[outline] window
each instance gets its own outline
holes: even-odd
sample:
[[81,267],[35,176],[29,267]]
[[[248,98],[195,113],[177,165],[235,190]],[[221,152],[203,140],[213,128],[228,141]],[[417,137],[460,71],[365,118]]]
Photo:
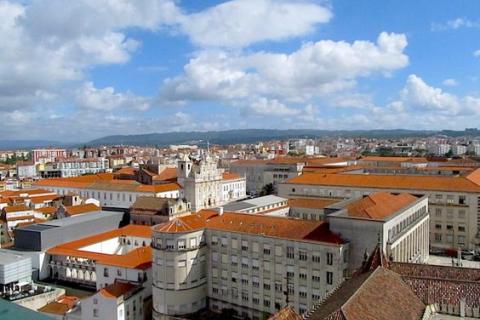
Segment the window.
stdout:
[[271,301],[270,300],[266,300],[265,298],[264,302],[264,306],[268,308],[271,306]]
[[243,257],[242,260],[241,264],[242,268],[248,268],[249,266],[249,262],[248,258]]
[[282,283],[278,282],[276,282],[275,285],[275,291],[278,292],[282,292]]
[[453,225],[449,224],[447,224],[446,229],[449,230],[453,230]]
[[292,247],[287,247],[287,258],[292,259],[294,258],[294,248]]
[[299,260],[304,261],[308,260],[307,259],[307,253],[304,251],[299,251]]
[[242,301],[248,302],[249,300],[248,292],[246,291],[242,291]]
[[109,272],[108,268],[104,268],[104,277],[109,277]]
[[238,257],[236,255],[232,255],[231,258],[231,262],[232,266],[237,266],[238,264]]
[[442,216],[442,209],[440,208],[436,208],[435,211],[435,216],[440,217]]
[[244,240],[242,240],[241,245],[241,250],[243,251],[247,251],[248,249],[248,241]]
[[461,195],[460,197],[459,195],[459,204],[463,205],[466,204],[466,197]]
[[466,214],[465,210],[459,210],[458,213],[458,217],[462,219],[464,219],[466,215]]
[[232,245],[232,249],[238,249],[238,240],[234,238],[231,239]]
[[271,250],[269,245],[264,245],[264,247],[263,251],[264,255],[269,255],[271,254]]
[[178,263],[178,267],[186,267],[186,260],[179,260]]
[[223,247],[227,247],[228,243],[228,239],[227,238],[223,238],[222,236],[221,241],[221,246]]
[[211,245],[216,245],[218,244],[218,240],[216,236],[212,236],[211,241]]
[[328,284],[330,285],[333,284],[333,273],[331,272],[326,272],[327,285]]
[[465,236],[458,236],[457,239],[459,245],[464,245],[465,243]]
[[184,239],[180,239],[179,241],[178,239],[178,249],[186,249],[186,241]]
[[238,279],[237,281],[238,276],[237,273],[232,273],[231,280],[233,283],[237,283]]
[[174,241],[172,240],[167,240],[166,249],[169,250],[173,250],[174,248]]
[[333,254],[331,253],[327,253],[327,265],[333,265]]
[[465,225],[458,225],[458,231],[461,232],[465,232],[466,230],[466,229]]
[[257,297],[253,297],[252,300],[253,304],[259,305],[258,304],[260,303],[260,299]]
[[299,278],[303,280],[306,280],[307,279],[307,275],[306,270],[305,271],[301,271],[299,274]]
[[99,314],[98,309],[93,309],[93,317],[99,317]]
[[442,235],[438,233],[435,233],[434,236],[434,240],[437,242],[441,242],[442,240]]
[[442,225],[440,223],[436,223],[435,225],[435,229],[440,230],[442,229]]
[[122,276],[122,270],[121,269],[117,269],[117,276]]
[[319,255],[312,255],[312,261],[318,263],[320,263],[320,259],[321,260]]
[[271,286],[270,283],[265,282],[263,285],[264,290],[269,290],[267,291],[271,290]]
[[96,298],[93,299],[93,304],[98,304],[98,299]]
[[259,270],[259,261],[257,259],[253,259],[252,262],[252,269],[255,270]]

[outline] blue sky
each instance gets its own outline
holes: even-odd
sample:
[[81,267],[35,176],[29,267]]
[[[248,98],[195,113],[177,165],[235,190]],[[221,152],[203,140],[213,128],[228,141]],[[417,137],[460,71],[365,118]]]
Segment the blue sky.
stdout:
[[0,0],[0,72],[0,115],[3,119],[0,133],[3,139],[53,139],[63,141],[83,141],[112,134],[251,128],[385,129],[394,128],[427,129],[460,129],[479,126],[480,114],[479,70],[480,66],[480,3],[476,1],[419,0],[411,1],[334,0],[330,1],[262,0],[204,1],[146,0],[81,0],[77,1],[49,0],[13,1]]

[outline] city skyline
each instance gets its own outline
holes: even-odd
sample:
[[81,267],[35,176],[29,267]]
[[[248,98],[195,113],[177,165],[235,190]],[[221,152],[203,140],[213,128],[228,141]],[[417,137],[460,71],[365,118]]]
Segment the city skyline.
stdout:
[[469,40],[479,33],[480,19],[473,13],[478,11],[480,4],[470,1],[459,3],[444,1],[405,1],[401,3],[360,1],[205,1],[193,4],[187,1],[149,0],[133,2],[83,1],[72,3],[53,0],[37,1],[0,1],[0,33],[6,40],[0,46],[0,59],[5,62],[0,69],[0,115],[5,120],[0,133],[6,139],[50,139],[62,141],[84,141],[112,134],[135,134],[157,132],[221,130],[250,128],[379,129],[458,129],[475,126],[480,118],[480,98],[477,75],[480,64],[480,44]]

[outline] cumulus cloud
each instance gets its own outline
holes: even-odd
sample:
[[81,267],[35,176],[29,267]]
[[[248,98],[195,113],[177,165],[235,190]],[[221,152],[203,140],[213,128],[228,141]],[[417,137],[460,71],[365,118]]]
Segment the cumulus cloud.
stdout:
[[277,100],[276,99],[270,100],[262,97],[255,101],[253,101],[246,111],[246,113],[254,115],[258,115],[287,116],[296,115],[300,113],[300,110],[288,107]]
[[83,86],[76,91],[75,100],[76,104],[80,107],[89,109],[102,110],[104,111],[118,109],[122,108],[142,110],[147,110],[150,106],[150,101],[148,98],[136,96],[130,92],[122,93],[115,92],[114,87],[108,87],[101,89],[96,89],[92,82],[85,82]]
[[451,87],[459,85],[458,84],[458,83],[455,79],[449,78],[447,79],[446,79],[441,83],[445,86],[447,86]]
[[185,101],[219,99],[229,100],[249,98],[253,96],[281,99],[286,101],[305,102],[312,98],[354,87],[357,78],[377,74],[388,75],[395,70],[405,67],[408,63],[408,57],[403,51],[407,45],[406,35],[382,32],[375,43],[368,41],[356,41],[352,43],[341,41],[337,42],[328,40],[306,43],[299,49],[289,54],[266,52],[246,54],[207,50],[201,52],[185,65],[183,74],[173,78],[166,79],[161,90],[161,97],[167,101]]
[[269,40],[280,40],[306,34],[312,31],[317,24],[328,22],[332,16],[330,9],[320,5],[306,1],[264,0],[233,0],[218,5],[201,12],[182,17],[180,22],[181,28],[190,37],[193,42],[202,46],[217,47],[244,47],[254,43]]

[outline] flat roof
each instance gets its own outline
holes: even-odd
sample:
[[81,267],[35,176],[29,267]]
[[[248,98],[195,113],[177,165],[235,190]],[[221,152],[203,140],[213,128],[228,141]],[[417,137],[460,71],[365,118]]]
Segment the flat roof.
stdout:
[[97,212],[93,212],[87,215],[81,215],[60,219],[51,220],[46,222],[39,224],[45,226],[58,227],[62,227],[95,220],[99,218],[115,216],[119,215],[123,215],[123,212],[109,211],[104,211],[102,210]]
[[20,320],[18,319],[25,320],[52,320],[55,318],[50,317],[38,312],[36,312],[11,302],[5,301],[7,300],[0,299],[0,314],[2,320]]
[[0,265],[5,265],[18,262],[21,260],[31,260],[31,258],[17,251],[8,250],[4,249],[0,249]]

